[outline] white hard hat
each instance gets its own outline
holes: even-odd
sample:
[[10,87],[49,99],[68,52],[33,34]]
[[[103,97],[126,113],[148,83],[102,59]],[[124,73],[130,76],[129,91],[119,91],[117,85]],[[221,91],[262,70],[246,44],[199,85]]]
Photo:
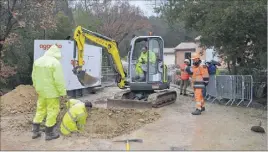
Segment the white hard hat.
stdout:
[[184,62],[186,62],[190,63],[189,59],[185,59]]

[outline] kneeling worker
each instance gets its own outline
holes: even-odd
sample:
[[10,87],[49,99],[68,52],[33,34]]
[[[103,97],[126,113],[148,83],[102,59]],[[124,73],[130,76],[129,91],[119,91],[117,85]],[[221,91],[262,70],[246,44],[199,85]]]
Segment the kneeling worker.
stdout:
[[86,125],[86,120],[88,115],[88,111],[92,108],[92,106],[91,102],[88,101],[84,103],[79,100],[73,99],[71,99],[66,103],[68,110],[64,116],[62,122],[60,126],[60,130],[63,135],[67,135],[71,133],[72,132],[78,132],[83,131],[84,127],[85,123]]

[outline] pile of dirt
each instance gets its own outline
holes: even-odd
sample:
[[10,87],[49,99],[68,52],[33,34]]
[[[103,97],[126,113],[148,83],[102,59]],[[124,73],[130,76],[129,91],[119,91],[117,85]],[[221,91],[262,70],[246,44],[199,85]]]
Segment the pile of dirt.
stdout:
[[156,112],[152,109],[148,110],[128,109],[111,109],[97,108],[93,108],[90,113],[88,119],[84,132],[78,135],[94,138],[98,138],[107,139],[115,137],[121,135],[129,133],[134,130],[138,129],[146,124],[152,123],[160,118],[160,114]]
[[[159,114],[152,109],[148,110],[126,109],[111,109],[97,108],[93,108],[89,114],[86,125],[84,131],[78,134],[74,133],[70,136],[79,136],[95,138],[107,139],[129,133],[140,128],[146,124],[152,123],[160,118],[160,114]],[[31,123],[33,118],[33,114],[26,114],[24,115],[14,115],[6,117],[1,118],[1,131],[6,131],[15,133],[16,132],[31,132]],[[40,128],[44,129],[44,124],[42,124]],[[61,121],[58,121],[59,125]]]
[[20,85],[10,92],[2,96],[1,97],[1,116],[4,116],[12,114],[21,113],[33,113],[36,107],[37,97],[37,95],[33,86],[27,85]]
[[32,127],[33,114],[24,114],[22,115],[15,115],[3,117],[1,117],[1,132],[13,132],[11,133],[18,132],[23,132],[27,131],[27,132],[31,131]]

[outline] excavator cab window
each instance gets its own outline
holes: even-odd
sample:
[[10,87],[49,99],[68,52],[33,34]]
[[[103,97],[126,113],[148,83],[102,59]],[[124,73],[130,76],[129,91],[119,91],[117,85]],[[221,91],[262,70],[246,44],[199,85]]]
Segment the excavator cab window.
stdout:
[[129,69],[132,71],[129,73],[132,81],[133,82],[147,83],[154,82],[160,82],[162,77],[162,69],[160,65],[162,64],[163,60],[163,40],[159,37],[155,36],[157,37],[148,36],[150,37],[140,36],[142,37],[137,37],[133,40],[131,52],[129,57],[131,60],[130,59]]
[[162,68],[157,65],[163,64],[162,63],[163,57],[162,53],[163,49],[161,49],[163,44],[162,44],[160,39],[158,38],[151,38],[148,43],[149,45],[149,53],[148,58],[150,62],[148,62],[148,70],[149,68],[147,75],[148,81],[146,82],[157,82],[161,81],[161,78]]

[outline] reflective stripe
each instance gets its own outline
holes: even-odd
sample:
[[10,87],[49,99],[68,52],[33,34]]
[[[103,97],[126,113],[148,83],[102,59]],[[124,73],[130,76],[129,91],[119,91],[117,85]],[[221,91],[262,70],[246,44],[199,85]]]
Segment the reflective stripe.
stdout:
[[80,117],[86,114],[82,113],[78,115],[77,116],[78,119]]
[[205,81],[209,81],[209,78],[207,77],[203,77],[204,82]]
[[69,109],[68,112],[67,112],[69,116],[70,116],[74,123],[76,122],[76,118],[73,117]]
[[197,88],[195,89],[200,88],[201,88],[201,89],[206,87],[203,85],[194,85],[193,88]]
[[205,88],[204,81],[195,81],[193,85],[194,88]]
[[70,133],[71,133],[71,132],[67,126],[65,126],[65,125],[62,121],[62,125],[64,128],[65,129]]
[[[70,116],[74,123],[75,122],[77,121],[77,118],[73,117],[70,111],[70,108],[67,112],[69,116]],[[80,103],[81,102],[76,102],[78,103],[75,103],[72,107]]]
[[67,103],[67,109],[71,108],[70,104],[71,105],[71,103],[75,102],[72,106],[73,106],[81,102],[81,101],[74,99],[70,99]]
[[197,101],[196,102],[197,105],[201,105],[201,102]]

